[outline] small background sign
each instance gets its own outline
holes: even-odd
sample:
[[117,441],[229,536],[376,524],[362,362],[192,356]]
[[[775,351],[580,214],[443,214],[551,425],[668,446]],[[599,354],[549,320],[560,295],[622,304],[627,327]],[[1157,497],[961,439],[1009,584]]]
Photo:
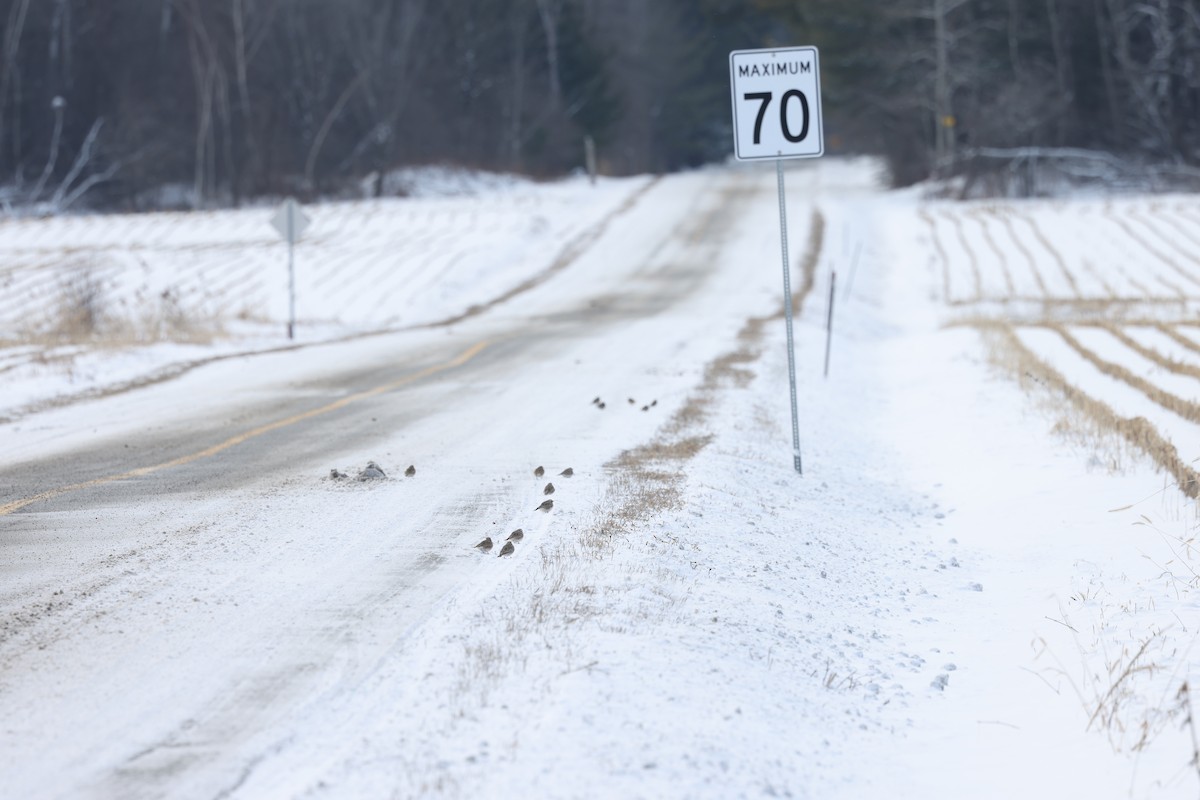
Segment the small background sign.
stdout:
[[821,157],[824,152],[823,124],[821,104],[818,49],[812,47],[733,51],[730,57],[735,153],[738,160],[768,160]]
[[310,221],[296,200],[288,198],[277,210],[271,221],[272,225],[289,244],[295,244],[309,225]]

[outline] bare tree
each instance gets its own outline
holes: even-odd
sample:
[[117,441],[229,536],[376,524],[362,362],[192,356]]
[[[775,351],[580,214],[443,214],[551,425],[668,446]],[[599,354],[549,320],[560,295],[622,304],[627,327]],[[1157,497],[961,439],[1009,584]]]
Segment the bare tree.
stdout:
[[[20,65],[18,61],[21,40],[24,32],[30,6],[30,0],[17,0],[10,9],[3,39],[3,51],[0,55],[0,163],[2,163],[3,145],[7,129],[6,122],[10,105],[14,110],[14,130],[12,138],[14,150],[12,161],[19,177],[21,166],[21,139],[20,120],[21,86]],[[10,94],[14,95],[10,104]]]

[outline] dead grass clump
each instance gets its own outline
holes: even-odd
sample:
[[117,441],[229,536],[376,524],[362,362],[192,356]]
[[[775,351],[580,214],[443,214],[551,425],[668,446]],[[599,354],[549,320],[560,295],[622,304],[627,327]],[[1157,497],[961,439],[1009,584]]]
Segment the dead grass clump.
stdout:
[[687,461],[694,457],[710,443],[714,437],[710,434],[687,437],[670,441],[655,441],[622,455],[620,462],[627,468],[634,469],[645,475],[664,475],[667,473],[646,472],[646,464],[665,461]]
[[93,339],[100,335],[109,321],[109,304],[106,287],[91,269],[83,268],[62,284],[57,305],[53,311],[47,333],[52,339],[69,342],[78,342]]
[[754,371],[738,367],[744,364],[752,363],[758,359],[760,353],[754,350],[744,349],[726,355],[710,363],[706,369],[704,387],[714,387],[727,380],[740,389],[748,386],[755,376]]
[[59,286],[57,299],[47,317],[32,322],[19,338],[23,343],[60,345],[65,344],[105,347],[121,347],[167,341],[206,344],[223,335],[223,327],[216,315],[200,314],[187,308],[178,289],[169,288],[146,295],[139,291],[131,298],[114,298],[111,283],[105,280],[94,263],[80,262],[66,266],[69,276]]
[[185,312],[179,291],[169,288],[158,293],[155,305],[146,312],[133,334],[138,338],[147,341],[167,341],[201,343],[208,343],[219,335],[221,329],[216,320],[200,318]]

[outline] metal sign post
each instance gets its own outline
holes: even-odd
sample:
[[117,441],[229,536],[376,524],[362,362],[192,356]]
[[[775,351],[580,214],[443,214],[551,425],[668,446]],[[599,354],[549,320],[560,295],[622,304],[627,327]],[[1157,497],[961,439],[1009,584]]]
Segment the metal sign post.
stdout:
[[786,209],[786,197],[784,177],[781,160],[776,160],[781,230],[781,240],[787,346],[793,441],[794,467],[798,474],[803,474],[799,430],[793,320],[793,305],[790,276],[790,262],[788,252],[788,235]]
[[288,269],[289,273],[289,316],[287,330],[289,339],[294,339],[295,315],[295,285],[294,254],[295,244],[310,223],[300,206],[294,198],[288,198],[279,208],[270,222],[289,245]]
[[781,226],[781,234],[793,440],[794,468],[803,475],[799,431],[793,322],[793,301],[790,278],[785,187],[782,159],[813,158],[823,155],[823,121],[820,90],[818,49],[811,47],[733,51],[730,55],[730,64],[735,156],[741,161],[774,160],[776,165]]

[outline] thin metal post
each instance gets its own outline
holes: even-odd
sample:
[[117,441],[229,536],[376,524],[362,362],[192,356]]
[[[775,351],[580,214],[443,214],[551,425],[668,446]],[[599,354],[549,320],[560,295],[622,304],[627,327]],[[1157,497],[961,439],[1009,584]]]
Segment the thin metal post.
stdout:
[[831,274],[831,280],[827,320],[827,339],[825,353],[824,372],[824,376],[827,380],[829,373],[834,311],[837,273],[834,270]]
[[295,206],[289,205],[287,212],[287,220],[289,251],[289,311],[288,334],[289,341],[294,339],[295,311],[295,288],[294,265],[295,221]]
[[784,305],[786,325],[793,440],[794,465],[798,474],[803,474],[799,433],[793,322],[793,302],[790,275],[790,264],[788,254],[788,243],[785,186],[781,160],[776,160],[781,229],[782,259],[785,301]]

